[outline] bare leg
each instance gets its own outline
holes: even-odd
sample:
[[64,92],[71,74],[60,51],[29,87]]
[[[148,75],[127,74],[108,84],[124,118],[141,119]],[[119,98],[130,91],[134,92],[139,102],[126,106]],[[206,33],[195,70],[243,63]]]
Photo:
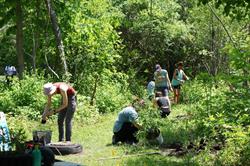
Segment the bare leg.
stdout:
[[177,99],[178,95],[177,97],[178,93],[178,89],[174,89],[173,92],[174,90],[174,103],[176,103],[177,105],[178,101],[178,97]]
[[179,103],[180,93],[180,89],[176,89],[176,103]]

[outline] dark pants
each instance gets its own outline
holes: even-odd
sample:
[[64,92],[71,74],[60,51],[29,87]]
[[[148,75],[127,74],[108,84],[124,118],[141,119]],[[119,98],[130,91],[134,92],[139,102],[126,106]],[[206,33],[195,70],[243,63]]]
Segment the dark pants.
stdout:
[[139,128],[136,128],[132,123],[126,122],[128,123],[124,123],[122,127],[119,132],[114,133],[115,141],[115,143],[118,143],[119,141],[132,144],[133,143],[138,143],[138,141],[135,135],[137,133],[138,129]]
[[58,123],[59,137],[59,141],[64,141],[64,122],[65,120],[66,137],[66,141],[71,141],[72,129],[72,121],[74,113],[76,109],[76,101],[77,103],[76,95],[68,95],[68,106],[64,109],[59,112],[58,117]]
[[181,89],[181,85],[180,84],[178,85],[172,86],[174,90],[175,89]]
[[163,97],[164,96],[168,96],[168,87],[156,87],[156,93],[158,91],[162,92]]
[[164,118],[170,114],[170,112],[169,108],[161,108],[161,113],[160,114],[162,118]]

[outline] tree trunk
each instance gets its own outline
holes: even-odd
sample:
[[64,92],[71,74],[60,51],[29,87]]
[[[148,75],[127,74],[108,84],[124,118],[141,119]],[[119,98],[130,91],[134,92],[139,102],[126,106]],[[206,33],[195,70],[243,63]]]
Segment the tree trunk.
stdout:
[[38,18],[39,20],[40,10],[40,0],[36,0],[36,16],[37,20],[35,26],[35,31],[33,35],[34,35],[33,38],[33,44],[32,57],[33,73],[36,74],[36,62],[37,50],[39,46],[39,35],[40,37],[38,29],[39,25],[39,21]]
[[16,24],[17,28],[16,33],[16,51],[17,53],[19,74],[19,79],[21,79],[23,78],[24,64],[23,46],[23,19],[22,15],[21,0],[17,0],[16,3]]
[[214,20],[214,16],[212,12],[211,13],[211,51],[212,53],[210,65],[210,74],[214,76],[216,75],[217,71],[217,64],[216,62],[218,58],[217,56],[219,56],[216,53],[215,43],[216,43],[215,33]]
[[52,5],[50,0],[45,0],[45,3],[51,20],[52,26],[53,31],[55,36],[57,48],[63,65],[65,77],[66,76],[68,75],[68,72],[66,60],[65,56],[63,43],[61,35],[61,33],[57,20],[55,11],[53,10]]
[[97,75],[94,83],[93,92],[91,96],[90,105],[94,105],[94,101],[96,96],[97,89],[97,85],[99,81],[99,76]]

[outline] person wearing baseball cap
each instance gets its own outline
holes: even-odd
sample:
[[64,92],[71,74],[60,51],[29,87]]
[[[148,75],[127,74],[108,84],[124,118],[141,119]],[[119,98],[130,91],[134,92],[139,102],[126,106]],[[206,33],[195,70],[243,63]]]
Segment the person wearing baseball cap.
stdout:
[[[65,83],[61,82],[57,82],[55,83],[46,83],[43,87],[43,92],[46,97],[47,95],[47,103],[45,107],[44,111],[42,115],[42,123],[46,123],[47,118],[52,115],[56,113],[58,113],[58,122],[59,138],[59,142],[64,141],[71,141],[72,129],[72,121],[74,113],[76,110],[76,102],[77,102],[75,89],[71,86]],[[61,104],[58,109],[51,110],[52,100],[52,96],[59,94],[62,97]],[[65,126],[65,138],[64,135],[64,122],[66,123]]]
[[168,96],[168,90],[169,90],[173,91],[171,85],[167,70],[163,69],[162,68],[159,64],[156,64],[155,69],[156,69],[154,73],[155,86],[155,90],[156,92],[158,91],[162,92],[163,96]]

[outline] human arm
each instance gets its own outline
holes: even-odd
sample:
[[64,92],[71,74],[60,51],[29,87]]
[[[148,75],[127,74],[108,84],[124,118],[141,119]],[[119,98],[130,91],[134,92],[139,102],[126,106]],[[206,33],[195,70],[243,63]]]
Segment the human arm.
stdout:
[[185,80],[189,80],[189,77],[186,75],[184,71],[183,72],[183,79]]
[[44,111],[42,115],[42,119],[45,120],[46,120],[46,118],[48,115],[49,117],[52,111],[49,111],[51,106],[51,97],[53,96],[49,95],[47,98],[47,103],[45,107]]
[[170,91],[173,91],[169,77],[167,71],[166,74],[166,80],[169,86]]
[[128,123],[129,122],[133,124],[133,126],[134,126],[139,129],[143,128],[141,127],[143,126],[139,123],[138,114],[137,112],[131,112],[129,115]]
[[140,124],[136,121],[133,123],[132,123],[136,128],[141,129],[143,128],[141,124]]
[[62,97],[62,105],[58,108],[54,110],[51,110],[51,106],[53,93],[52,95],[48,95],[47,103],[44,110],[42,117],[43,120],[46,120],[46,118],[58,112],[60,112],[60,111],[68,106],[68,101],[67,90],[67,86],[63,85],[64,86],[60,86],[60,93]]

